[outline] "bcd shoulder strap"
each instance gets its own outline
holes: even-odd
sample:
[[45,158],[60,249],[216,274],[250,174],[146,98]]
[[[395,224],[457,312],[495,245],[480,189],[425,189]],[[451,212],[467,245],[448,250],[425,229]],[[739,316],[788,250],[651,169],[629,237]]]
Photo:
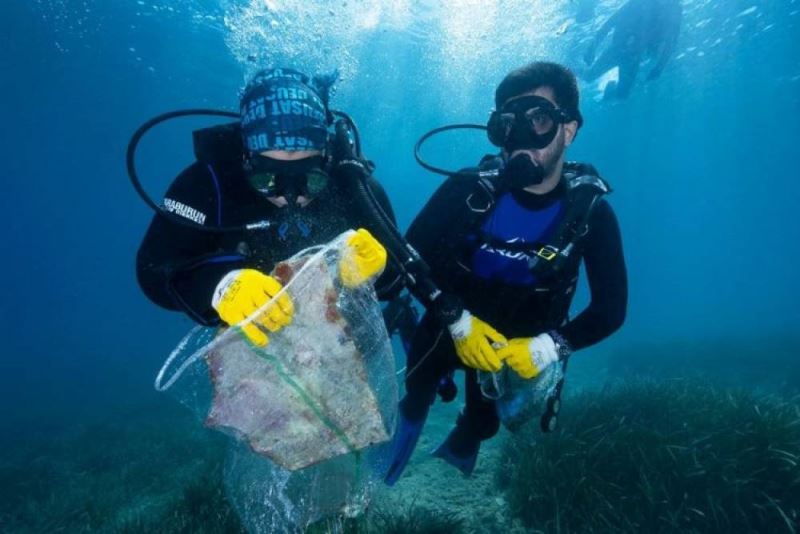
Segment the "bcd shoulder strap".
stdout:
[[456,218],[455,223],[461,238],[478,226],[493,208],[500,193],[498,185],[499,169],[495,163],[497,156],[485,156],[478,167],[465,168],[457,173],[454,178],[466,181],[467,193],[463,204],[458,208],[463,211],[461,216]]
[[607,182],[600,177],[593,165],[571,162],[567,162],[564,166],[563,176],[567,186],[567,193],[565,213],[551,242],[544,245],[530,257],[529,267],[536,272],[547,270],[558,272],[564,268],[579,242],[589,232],[589,222],[596,206],[603,196],[611,192],[611,188]]
[[[551,241],[531,250],[531,244],[519,245],[532,255],[528,266],[540,275],[561,270],[565,265],[581,239],[588,233],[588,225],[595,207],[602,197],[612,191],[609,184],[603,179],[592,165],[574,162],[566,162],[562,173],[567,186],[566,211]],[[457,236],[450,244],[460,247],[466,245],[466,236],[476,231],[494,207],[502,191],[499,185],[499,169],[497,156],[487,156],[482,159],[480,166],[466,169],[457,174],[472,183],[463,205],[463,215],[455,220]],[[514,247],[514,244],[503,244],[504,247]]]

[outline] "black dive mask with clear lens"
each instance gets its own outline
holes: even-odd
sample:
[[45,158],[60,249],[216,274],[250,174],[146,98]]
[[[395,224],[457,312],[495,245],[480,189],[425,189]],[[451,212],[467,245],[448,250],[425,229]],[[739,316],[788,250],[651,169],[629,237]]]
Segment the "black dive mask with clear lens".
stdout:
[[540,149],[549,145],[555,137],[560,125],[570,120],[568,115],[563,111],[557,108],[548,100],[542,97],[532,95],[516,98],[508,102],[498,111],[494,111],[490,116],[487,128],[489,139],[495,146],[501,147],[510,152],[527,149]]
[[254,155],[245,161],[244,167],[250,185],[265,196],[272,197],[282,196],[291,202],[299,196],[311,198],[316,197],[328,187],[329,176],[323,169],[324,161],[321,156],[317,156],[289,161],[275,159],[260,155]]

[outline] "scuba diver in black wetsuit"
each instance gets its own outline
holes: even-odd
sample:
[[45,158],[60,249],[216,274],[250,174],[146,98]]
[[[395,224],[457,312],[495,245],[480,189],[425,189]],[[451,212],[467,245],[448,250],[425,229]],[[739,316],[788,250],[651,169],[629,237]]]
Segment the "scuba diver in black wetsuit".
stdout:
[[[358,216],[344,182],[337,179],[339,162],[330,157],[328,128],[334,119],[327,105],[335,76],[311,78],[291,69],[272,69],[258,73],[246,88],[241,99],[241,123],[226,126],[233,131],[235,149],[228,152],[213,144],[173,181],[164,198],[164,209],[195,224],[176,224],[171,218],[155,215],[137,255],[137,276],[142,289],[151,300],[165,308],[184,311],[201,324],[238,323],[256,311],[282,288],[280,282],[268,274],[276,263],[309,246],[325,243],[347,229],[360,228],[348,241],[357,272],[347,271],[353,284],[365,281],[383,272],[387,253],[366,229],[371,223]],[[257,346],[268,343],[267,332],[273,332],[290,323],[294,306],[286,295],[270,311],[242,330]],[[403,285],[398,271],[390,265],[376,283],[379,293],[390,296]],[[368,185],[384,211],[393,220],[392,209],[380,184],[369,176]],[[203,229],[239,226],[240,231],[210,232]],[[252,221],[268,221],[268,228],[246,228]],[[205,135],[223,135],[219,127]]]
[[[128,172],[136,191],[157,214],[153,219],[137,256],[137,277],[144,292],[153,302],[167,309],[183,311],[203,325],[237,324],[255,313],[282,289],[281,282],[268,274],[276,263],[309,246],[323,244],[348,229],[359,228],[348,240],[349,249],[339,267],[342,284],[356,285],[378,277],[375,290],[384,301],[397,295],[405,285],[445,326],[459,325],[451,328],[452,342],[459,357],[495,370],[501,367],[492,343],[502,339],[491,327],[465,310],[458,300],[442,293],[432,282],[425,264],[397,231],[391,207],[382,187],[372,176],[373,165],[362,157],[357,129],[348,115],[328,107],[334,76],[312,78],[291,69],[271,69],[257,73],[244,90],[238,114],[208,110],[192,110],[167,113],[145,123],[132,137],[127,156]],[[135,170],[135,150],[143,135],[154,126],[177,116],[198,115],[239,116],[239,122],[193,132],[197,161],[181,173],[169,187],[161,207],[153,202],[142,187]],[[256,346],[268,344],[268,335],[291,323],[294,305],[284,292],[275,305],[242,327],[242,331]],[[415,318],[407,298],[387,309],[387,322],[409,335]]]
[[[630,0],[624,5],[601,27],[584,56],[584,60],[589,66],[584,77],[589,81],[593,81],[614,67],[619,67],[619,81],[606,86],[604,99],[623,99],[629,95],[635,83],[641,63],[649,56],[656,62],[646,80],[651,81],[659,77],[676,48],[682,20],[682,8],[679,0]],[[609,47],[596,59],[597,49],[606,37],[613,30],[613,35]]]
[[[590,165],[565,163],[564,155],[582,123],[576,79],[570,71],[555,63],[535,62],[508,74],[495,91],[496,108],[487,126],[490,141],[503,149],[499,155],[485,157],[479,167],[452,174],[432,197],[408,229],[407,238],[429,265],[435,283],[444,291],[459,297],[465,306],[495,326],[508,340],[497,343],[499,359],[524,379],[534,378],[551,364],[565,364],[571,352],[593,345],[617,330],[625,320],[627,300],[627,278],[619,229],[614,213],[604,197],[610,189]],[[466,405],[450,435],[434,453],[469,475],[474,469],[481,441],[491,438],[500,428],[494,402],[482,394],[476,370],[482,367],[464,363],[443,340],[445,330],[427,313],[415,333],[407,364],[406,393],[400,404],[400,419],[405,428],[407,448],[385,481],[396,483],[415,444],[437,392],[456,368],[466,369]],[[590,305],[572,320],[568,314],[582,261],[585,266],[591,294]],[[429,169],[442,172],[420,161]]]

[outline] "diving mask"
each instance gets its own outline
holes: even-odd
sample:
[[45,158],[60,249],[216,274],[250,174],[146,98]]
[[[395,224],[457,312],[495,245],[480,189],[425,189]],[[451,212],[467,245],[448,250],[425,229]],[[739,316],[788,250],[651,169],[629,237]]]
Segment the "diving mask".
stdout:
[[557,108],[547,99],[539,96],[531,95],[517,98],[510,100],[498,111],[492,111],[487,126],[487,132],[490,140],[494,145],[505,148],[509,153],[516,150],[539,149],[546,147],[553,141],[560,125],[572,120],[569,115],[562,110]]
[[301,196],[312,198],[322,193],[327,187],[330,179],[328,174],[322,169],[324,162],[322,156],[317,156],[295,160],[280,160],[260,155],[254,155],[245,161],[244,166],[249,183],[256,190],[268,197],[285,197],[290,201]]

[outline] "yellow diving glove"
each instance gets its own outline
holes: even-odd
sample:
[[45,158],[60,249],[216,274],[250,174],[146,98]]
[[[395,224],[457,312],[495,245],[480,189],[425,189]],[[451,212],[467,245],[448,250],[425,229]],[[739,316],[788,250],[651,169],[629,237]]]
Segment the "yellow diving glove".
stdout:
[[[222,320],[232,326],[253,315],[271,299],[281,291],[282,285],[278,280],[253,269],[242,269],[229,272],[219,283],[215,289],[212,304]],[[241,329],[247,338],[257,346],[266,346],[269,340],[262,327],[271,332],[275,332],[291,323],[294,310],[290,297],[285,292],[248,324],[242,325]]]
[[346,243],[347,247],[342,255],[339,264],[340,279],[346,287],[352,288],[362,284],[371,278],[380,275],[385,267],[387,260],[386,249],[365,229],[361,228],[348,238]]
[[468,311],[464,310],[458,320],[448,326],[449,330],[454,342],[457,356],[468,367],[486,371],[496,372],[502,368],[502,359],[492,346],[494,344],[506,344],[506,339],[488,324],[471,315]]
[[549,334],[545,333],[532,338],[516,338],[509,340],[508,344],[497,351],[499,357],[506,363],[521,377],[525,379],[532,379],[539,375],[545,368],[559,360],[559,350],[553,338]]

